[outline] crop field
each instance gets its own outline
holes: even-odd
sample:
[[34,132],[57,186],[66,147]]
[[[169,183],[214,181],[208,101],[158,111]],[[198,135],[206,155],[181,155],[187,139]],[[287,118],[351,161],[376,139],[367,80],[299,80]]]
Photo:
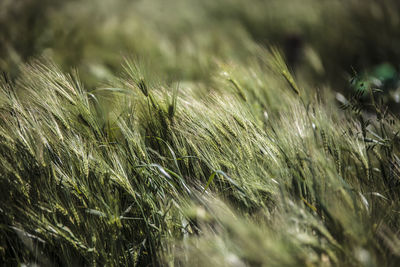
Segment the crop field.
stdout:
[[400,3],[396,0],[253,0],[249,1],[231,0],[136,0],[1,0],[0,8],[0,266],[366,266],[400,266]]

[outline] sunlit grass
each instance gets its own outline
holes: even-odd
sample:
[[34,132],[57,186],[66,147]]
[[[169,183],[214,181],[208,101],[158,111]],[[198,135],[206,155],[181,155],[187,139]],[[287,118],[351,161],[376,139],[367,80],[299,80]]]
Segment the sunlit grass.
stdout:
[[[73,1],[62,4],[46,13],[52,47],[41,50],[39,40],[36,49],[26,57],[6,56],[0,62],[3,73],[0,84],[0,260],[7,265],[27,264],[77,266],[84,265],[191,266],[397,266],[400,261],[398,229],[400,212],[399,195],[400,161],[399,156],[399,120],[386,105],[384,92],[372,87],[372,82],[353,93],[319,82],[331,74],[346,73],[342,68],[350,59],[327,60],[335,44],[321,47],[324,42],[307,43],[303,51],[307,51],[295,71],[286,63],[284,47],[264,46],[260,25],[266,25],[260,9],[267,4],[259,3],[254,7],[246,7],[234,0],[215,4],[207,1],[193,6],[179,0],[159,11],[160,3],[111,4],[105,1],[93,10],[91,1],[78,10],[79,3]],[[339,4],[306,2],[316,10],[314,16],[306,17],[307,9],[298,9],[296,19],[306,29],[323,15],[326,5],[348,22],[352,20]],[[376,21],[380,22],[379,12],[392,2],[369,4]],[[73,47],[67,33],[59,40],[51,37],[61,26],[76,37]],[[158,21],[178,10],[181,6],[183,11],[163,24]],[[269,5],[287,15],[297,10],[278,8],[277,0]],[[8,39],[8,51],[19,53],[12,39]],[[357,1],[350,1],[348,6],[353,15],[363,16],[354,10]],[[276,32],[264,33],[280,43]],[[145,20],[152,13],[165,15]],[[62,24],[72,16],[77,16],[70,24]],[[294,27],[282,24],[276,31]],[[391,14],[391,24],[394,28],[396,14]],[[278,13],[271,17],[275,21],[283,16]],[[216,24],[215,14],[224,19]],[[36,60],[28,57],[45,54]],[[321,24],[315,32],[325,28]]]

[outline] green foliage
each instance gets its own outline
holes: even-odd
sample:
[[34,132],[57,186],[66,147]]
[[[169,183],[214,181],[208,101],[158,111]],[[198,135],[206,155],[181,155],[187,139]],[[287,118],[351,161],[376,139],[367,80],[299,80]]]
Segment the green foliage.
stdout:
[[[383,91],[371,85],[374,77],[389,84],[399,78],[391,64],[382,65],[354,79],[355,90],[349,98],[327,86],[315,90],[316,83],[352,61],[346,58],[334,58],[331,49],[342,39],[317,42],[317,35],[329,26],[323,24],[310,28],[331,10],[328,20],[359,21],[373,13],[372,24],[387,23],[394,27],[397,23],[387,6],[398,6],[394,1],[370,1],[362,7],[354,0],[340,6],[336,1],[305,1],[301,4],[290,1],[254,1],[254,6],[237,0],[190,2],[176,0],[167,6],[158,1],[112,2],[85,1],[48,2],[29,2],[14,7],[6,1],[0,5],[24,13],[45,6],[49,8],[44,17],[33,17],[44,31],[33,34],[31,42],[37,44],[35,52],[16,47],[17,40],[8,35],[26,27],[12,20],[9,30],[0,34],[0,43],[9,43],[0,64],[4,72],[0,83],[0,261],[6,265],[35,264],[42,266],[63,265],[206,266],[398,266],[400,262],[400,201],[399,120],[387,106]],[[303,30],[309,41],[304,49],[305,62],[293,73],[294,66],[287,51],[276,48],[265,49],[255,42],[268,36],[279,42],[294,27]],[[292,23],[270,25],[268,20],[279,21],[287,14],[295,15]],[[328,34],[342,34],[344,30],[339,22]],[[390,23],[378,15],[384,9],[394,19]],[[0,25],[8,25],[6,18],[13,18],[0,12]],[[393,52],[378,40],[371,38],[371,43]],[[361,95],[358,82],[369,81]],[[368,26],[357,26],[364,39]],[[41,54],[46,57],[27,61],[28,57]],[[314,7],[315,14],[308,17],[307,7]],[[42,44],[43,36],[48,36],[49,45]],[[343,51],[351,55],[355,45]],[[26,56],[15,57],[25,50]],[[78,70],[66,71],[73,65]],[[387,90],[395,91],[393,83]]]
[[[209,86],[181,85],[177,96],[176,87],[147,82],[137,64],[126,61],[126,77],[103,89],[90,92],[83,88],[77,75],[64,74],[50,62],[37,61],[22,67],[20,77],[14,82],[3,78],[1,100],[1,177],[2,247],[6,261],[70,264],[188,264],[291,265],[306,264],[313,265],[326,264],[365,265],[383,262],[394,265],[398,260],[397,239],[394,234],[398,226],[398,119],[381,109],[378,118],[365,114],[339,111],[332,102],[331,92],[322,92],[317,99],[307,86],[302,95],[293,94],[293,87],[275,63],[277,54],[260,49],[257,55],[264,60],[244,66],[225,67],[220,71],[242,73],[240,79],[219,77]],[[232,86],[233,79],[242,89],[246,100]],[[280,101],[273,100],[278,94]]]

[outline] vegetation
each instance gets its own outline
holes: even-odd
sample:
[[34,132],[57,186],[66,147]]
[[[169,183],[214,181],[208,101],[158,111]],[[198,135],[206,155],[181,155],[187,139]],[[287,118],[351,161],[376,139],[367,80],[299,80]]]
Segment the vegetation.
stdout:
[[308,0],[300,3],[288,0],[243,2],[235,0],[211,1],[134,1],[37,1],[24,0],[16,4],[9,0],[0,3],[0,60],[0,190],[0,261],[6,265],[73,266],[90,265],[183,266],[393,266],[400,265],[400,157],[400,122],[397,115],[398,89],[398,42],[399,6],[397,1],[334,1]]

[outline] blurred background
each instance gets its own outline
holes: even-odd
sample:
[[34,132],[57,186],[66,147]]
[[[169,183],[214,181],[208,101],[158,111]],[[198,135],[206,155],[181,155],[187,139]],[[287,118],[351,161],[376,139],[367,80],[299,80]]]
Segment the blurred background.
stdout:
[[340,91],[348,85],[351,78],[372,75],[382,81],[391,80],[391,85],[395,90],[400,56],[400,2],[396,0],[255,0],[248,1],[234,0],[176,0],[172,1],[154,0],[139,0],[135,1],[121,0],[1,0],[0,5],[0,70],[16,78],[19,64],[41,56],[50,57],[65,70],[78,69],[82,80],[88,88],[94,87],[118,75],[121,69],[121,63],[124,57],[141,58],[148,62],[153,72],[162,75],[168,80],[207,80],[215,69],[216,59],[246,61],[246,55],[258,46],[276,45],[281,48],[291,69],[302,79],[318,86],[327,84]]

